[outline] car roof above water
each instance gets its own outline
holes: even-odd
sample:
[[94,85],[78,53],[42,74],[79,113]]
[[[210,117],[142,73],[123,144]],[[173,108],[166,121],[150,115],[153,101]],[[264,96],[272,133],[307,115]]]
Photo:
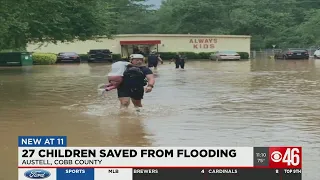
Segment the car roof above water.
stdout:
[[308,51],[306,49],[302,48],[288,48],[288,50],[293,51]]
[[79,55],[77,53],[73,52],[61,52],[58,54],[63,55]]
[[227,50],[225,51],[218,51],[218,53],[230,53],[228,54],[234,53],[238,53],[236,51],[232,51],[228,50],[230,51]]
[[90,49],[90,52],[105,51],[110,52],[110,50],[108,49]]

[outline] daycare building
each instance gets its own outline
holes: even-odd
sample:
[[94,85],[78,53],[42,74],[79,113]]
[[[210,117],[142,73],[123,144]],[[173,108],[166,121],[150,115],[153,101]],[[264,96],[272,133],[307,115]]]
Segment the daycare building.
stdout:
[[30,52],[58,53],[61,52],[75,52],[81,54],[87,54],[90,49],[109,49],[114,54],[119,54],[124,57],[127,57],[128,55],[139,51],[147,54],[152,51],[163,52],[193,52],[197,53],[202,52],[212,52],[224,50],[243,52],[248,52],[250,55],[250,48],[251,36],[241,35],[210,35],[188,34],[122,34],[116,35],[111,39],[105,37],[101,37],[96,40],[78,41],[67,43],[59,43],[55,44],[51,43],[45,43],[41,46],[38,44],[28,44],[27,49]]

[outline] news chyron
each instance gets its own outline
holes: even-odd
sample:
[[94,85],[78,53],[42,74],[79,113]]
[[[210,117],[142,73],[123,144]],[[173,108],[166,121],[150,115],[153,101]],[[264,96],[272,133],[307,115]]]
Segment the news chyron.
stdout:
[[18,180],[44,179],[49,180],[168,180],[173,179],[196,180],[240,180],[248,179],[271,180],[302,180],[302,147],[298,147],[294,146],[290,147],[67,147],[68,141],[67,136],[20,136],[18,139]]

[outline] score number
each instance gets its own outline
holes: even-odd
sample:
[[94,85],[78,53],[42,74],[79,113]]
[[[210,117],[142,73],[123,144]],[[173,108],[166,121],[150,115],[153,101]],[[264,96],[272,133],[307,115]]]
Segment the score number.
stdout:
[[301,168],[302,156],[302,152],[301,147],[270,147],[269,150],[269,161],[270,167],[279,168]]

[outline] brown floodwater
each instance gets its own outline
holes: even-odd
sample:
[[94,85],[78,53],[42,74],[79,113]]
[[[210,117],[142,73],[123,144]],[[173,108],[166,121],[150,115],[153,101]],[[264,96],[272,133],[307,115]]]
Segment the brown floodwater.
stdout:
[[106,82],[105,76],[110,68],[110,64],[98,64],[62,65],[4,68],[0,68],[0,151],[2,162],[0,173],[0,179],[13,180],[17,178],[17,135],[68,135],[68,146],[75,146],[282,146],[286,145],[303,146],[303,180],[314,180],[320,177],[318,165],[320,158],[320,60],[296,60],[279,61],[264,59],[259,60],[232,62],[188,62],[185,70],[175,70],[172,63],[161,65],[156,73],[156,84],[152,93],[146,94],[143,102],[144,106],[140,113],[130,112],[123,113],[119,111],[119,105],[116,95],[116,91],[110,91],[105,98],[97,95],[97,85]]

